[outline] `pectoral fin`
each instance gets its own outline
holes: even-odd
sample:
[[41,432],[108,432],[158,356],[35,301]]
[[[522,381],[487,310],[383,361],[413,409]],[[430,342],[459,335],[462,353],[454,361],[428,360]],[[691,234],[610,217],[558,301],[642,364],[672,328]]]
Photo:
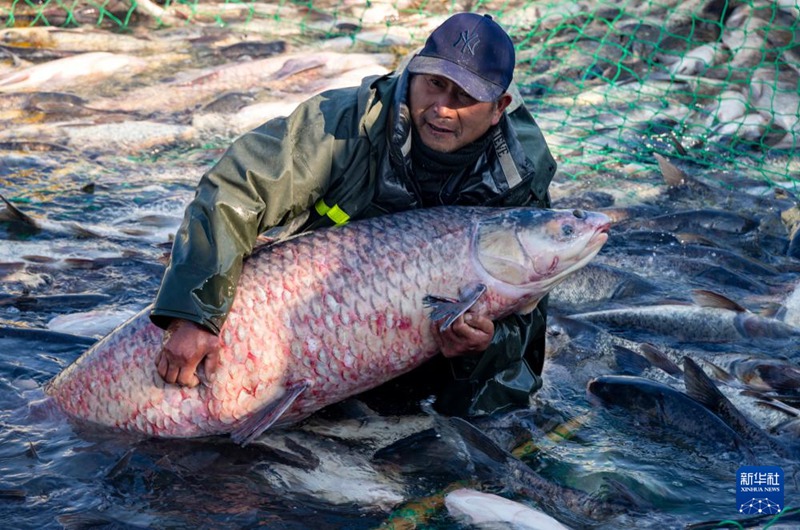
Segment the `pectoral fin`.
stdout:
[[269,403],[261,409],[254,412],[248,417],[242,421],[236,429],[231,432],[231,437],[234,442],[243,446],[247,445],[264,432],[276,422],[291,405],[302,392],[308,388],[308,383],[303,382],[290,385],[286,388],[285,393],[278,399]]
[[441,332],[445,330],[460,316],[467,312],[477,301],[486,290],[486,285],[482,284],[477,284],[462,293],[459,300],[431,295],[424,296],[423,301],[424,306],[433,308],[430,315],[431,320],[436,321],[442,320],[440,327]]

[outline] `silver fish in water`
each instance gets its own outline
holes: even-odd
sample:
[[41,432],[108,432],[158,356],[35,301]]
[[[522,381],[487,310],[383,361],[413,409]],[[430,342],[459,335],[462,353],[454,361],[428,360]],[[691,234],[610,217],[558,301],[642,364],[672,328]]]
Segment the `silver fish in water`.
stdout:
[[493,318],[530,311],[560,281],[589,262],[607,241],[610,220],[603,214],[580,211],[515,208],[447,207],[419,210],[354,222],[343,227],[314,231],[256,251],[245,263],[234,305],[220,333],[221,352],[217,369],[197,388],[184,388],[162,382],[153,363],[164,333],[149,321],[147,309],[108,335],[48,384],[46,390],[62,410],[76,420],[156,437],[190,437],[230,433],[236,442],[246,443],[271,426],[293,423],[328,405],[374,387],[416,367],[438,352],[431,328],[431,319],[454,319],[469,308]]
[[506,524],[510,527],[521,530],[570,530],[566,526],[544,513],[524,504],[491,493],[487,493],[467,488],[459,488],[445,495],[445,505],[451,516],[458,520],[477,525]]

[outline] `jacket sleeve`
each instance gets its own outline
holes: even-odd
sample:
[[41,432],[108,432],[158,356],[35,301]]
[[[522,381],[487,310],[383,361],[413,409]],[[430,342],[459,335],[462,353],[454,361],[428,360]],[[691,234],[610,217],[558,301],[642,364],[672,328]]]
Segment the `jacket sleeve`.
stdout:
[[166,270],[151,313],[151,321],[164,328],[171,318],[182,318],[200,324],[217,334],[226,318],[234,297],[244,258],[252,252],[258,234],[305,211],[324,193],[331,171],[335,143],[330,124],[322,117],[319,96],[301,105],[290,117],[274,119],[237,139],[212,169],[202,176],[193,199],[186,209],[182,223],[175,236],[170,263]]
[[478,416],[491,414],[512,407],[528,407],[531,396],[541,387],[542,381],[540,376],[544,360],[546,309],[546,299],[532,312],[525,315],[512,315],[495,322],[495,333],[489,348],[478,357],[465,356],[449,359],[455,384],[445,388],[437,397],[436,407],[440,412],[461,416]]

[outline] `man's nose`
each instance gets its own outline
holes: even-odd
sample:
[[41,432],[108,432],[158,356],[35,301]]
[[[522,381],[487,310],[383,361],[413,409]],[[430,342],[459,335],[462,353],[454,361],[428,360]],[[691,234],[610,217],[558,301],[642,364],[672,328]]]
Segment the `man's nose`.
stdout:
[[455,98],[453,94],[449,91],[445,91],[437,96],[434,105],[436,112],[441,115],[447,115],[455,110]]

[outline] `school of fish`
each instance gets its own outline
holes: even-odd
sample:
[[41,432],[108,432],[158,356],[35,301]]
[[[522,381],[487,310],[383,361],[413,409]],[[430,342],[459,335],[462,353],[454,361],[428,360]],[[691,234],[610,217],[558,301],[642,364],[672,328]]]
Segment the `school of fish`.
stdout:
[[[354,226],[260,250],[252,260],[242,297],[223,333],[225,365],[195,390],[163,385],[151,363],[163,333],[148,322],[147,309],[94,347],[47,386],[51,400],[75,420],[152,437],[187,437],[229,433],[244,449],[219,438],[183,442],[133,439],[134,449],[106,476],[107,446],[83,447],[84,430],[53,433],[38,422],[15,428],[9,410],[26,378],[44,382],[79,354],[52,346],[64,340],[80,350],[150,301],[163,268],[163,250],[201,171],[231,139],[326,89],[359,84],[364,76],[385,74],[439,22],[439,6],[409,9],[409,3],[313,1],[314,18],[301,6],[258,4],[258,16],[245,12],[254,5],[215,1],[164,6],[143,0],[104,6],[109,15],[82,28],[24,27],[23,19],[78,24],[91,11],[48,5],[13,5],[16,21],[0,31],[0,182],[3,198],[0,318],[20,325],[3,329],[0,368],[4,446],[13,454],[0,497],[14,500],[0,515],[16,526],[72,515],[96,525],[90,506],[75,506],[74,498],[97,498],[85,475],[112,477],[119,499],[149,499],[150,507],[108,500],[105,523],[126,524],[152,513],[157,524],[181,526],[163,516],[163,505],[183,506],[179,516],[213,525],[214,510],[228,509],[231,474],[252,518],[235,520],[245,527],[266,516],[289,524],[309,507],[332,506],[302,524],[329,524],[330,518],[375,527],[364,514],[414,506],[417,526],[432,516],[414,496],[457,477],[522,504],[514,506],[493,497],[486,509],[471,491],[467,507],[480,516],[497,506],[501,523],[523,525],[509,510],[536,508],[571,528],[679,528],[698,518],[738,519],[731,492],[738,464],[782,465],[786,478],[796,475],[800,456],[800,354],[800,209],[797,150],[800,119],[797,0],[665,2],[512,2],[490,10],[519,42],[515,80],[560,166],[549,193],[574,227],[596,216],[573,211],[603,212],[611,219],[613,236],[586,266],[576,265],[549,290],[548,347],[540,388],[528,409],[468,424],[454,420],[434,434],[444,451],[418,445],[427,418],[315,415],[291,429],[261,431],[298,420],[327,404],[390,378],[430,356],[430,314],[455,314],[473,302],[484,311],[512,311],[496,297],[505,284],[475,268],[478,264],[508,282],[511,263],[495,257],[536,258],[536,271],[582,247],[556,246],[561,221],[535,222],[525,237],[472,241],[413,215],[380,222],[410,225]],[[193,491],[194,506],[184,499],[187,469],[201,469],[204,491]],[[61,478],[72,495],[42,497],[40,485]],[[797,512],[786,511],[780,522],[760,520],[771,528],[796,528]],[[385,426],[351,454],[369,424]],[[129,19],[131,34],[99,29]],[[494,221],[476,220],[485,232],[504,233]],[[215,452],[231,455],[211,468],[204,464]],[[387,446],[398,454],[388,467],[380,465]],[[786,502],[792,504],[798,485],[786,481]],[[427,294],[438,298],[433,312],[424,305]],[[71,10],[73,18],[59,19],[54,9]],[[526,241],[532,252],[507,252]],[[46,446],[47,458],[31,459]],[[363,258],[374,265],[350,267]],[[281,502],[263,507],[265,496]]]

